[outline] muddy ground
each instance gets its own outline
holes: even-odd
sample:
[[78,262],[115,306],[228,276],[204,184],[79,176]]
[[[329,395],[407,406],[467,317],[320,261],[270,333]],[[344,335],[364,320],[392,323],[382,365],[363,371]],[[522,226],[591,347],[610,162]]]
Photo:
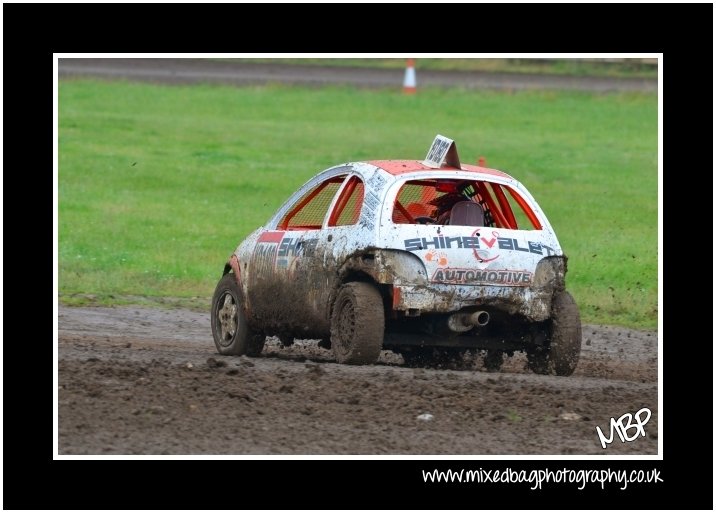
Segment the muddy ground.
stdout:
[[[212,341],[208,314],[189,310],[136,307],[76,308],[59,306],[59,454],[417,454],[504,455],[513,454],[657,454],[657,332],[585,325],[582,358],[573,377],[537,376],[525,370],[525,358],[518,354],[507,360],[501,372],[486,372],[479,357],[468,370],[406,368],[398,355],[384,351],[377,365],[359,367],[336,364],[331,353],[306,340],[284,349],[277,339],[270,338],[260,358],[218,356]],[[594,426],[607,430],[610,418],[645,407],[653,412],[645,429],[647,436],[626,444],[617,439],[603,451]],[[418,415],[431,414],[433,420],[420,420]]]

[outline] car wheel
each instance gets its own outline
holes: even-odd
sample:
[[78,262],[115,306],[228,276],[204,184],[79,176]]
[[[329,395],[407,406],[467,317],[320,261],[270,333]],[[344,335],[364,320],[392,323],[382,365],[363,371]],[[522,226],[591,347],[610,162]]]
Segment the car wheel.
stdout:
[[552,303],[552,312],[550,320],[549,338],[547,344],[531,348],[527,353],[528,363],[529,368],[536,373],[563,376],[568,376],[573,373],[577,365],[581,348],[581,322],[578,307],[571,295],[565,290],[556,294]]
[[223,276],[217,285],[212,301],[211,316],[211,322],[212,332],[216,347],[219,353],[225,355],[241,355],[256,356],[260,354],[263,349],[265,341],[265,335],[251,329],[248,325],[241,300],[241,294],[237,283],[234,274],[230,273]]
[[338,363],[362,365],[375,363],[379,356],[382,346],[384,334],[384,313],[382,296],[373,285],[362,282],[352,282],[343,285],[339,291],[334,304],[331,320],[331,346]]

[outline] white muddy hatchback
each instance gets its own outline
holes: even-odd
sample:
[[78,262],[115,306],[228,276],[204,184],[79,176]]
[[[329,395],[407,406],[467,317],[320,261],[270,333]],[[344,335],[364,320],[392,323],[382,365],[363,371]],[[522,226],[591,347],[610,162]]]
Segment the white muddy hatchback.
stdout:
[[258,356],[268,335],[277,335],[285,346],[297,339],[319,339],[324,347],[331,347],[339,363],[374,364],[383,348],[399,352],[408,364],[444,363],[461,357],[468,350],[483,351],[487,368],[499,369],[504,354],[525,351],[530,368],[537,373],[570,375],[577,365],[581,344],[581,328],[578,307],[565,288],[566,259],[548,219],[527,190],[511,176],[490,168],[460,164],[454,141],[437,135],[425,160],[392,160],[345,163],[323,171],[303,185],[266,224],[247,237],[230,256],[213,297],[211,316],[213,336],[220,354]]

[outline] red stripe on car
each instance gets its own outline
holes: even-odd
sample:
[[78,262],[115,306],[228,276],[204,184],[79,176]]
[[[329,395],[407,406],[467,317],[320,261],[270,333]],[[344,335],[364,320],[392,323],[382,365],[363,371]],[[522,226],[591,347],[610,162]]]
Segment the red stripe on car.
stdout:
[[268,231],[261,234],[257,242],[277,243],[281,242],[282,239],[285,233],[284,231]]

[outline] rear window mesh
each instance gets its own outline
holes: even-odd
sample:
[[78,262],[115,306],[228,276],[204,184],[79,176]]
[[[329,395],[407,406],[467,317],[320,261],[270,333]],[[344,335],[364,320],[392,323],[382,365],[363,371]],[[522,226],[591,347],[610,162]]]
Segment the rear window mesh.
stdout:
[[416,222],[425,222],[416,218],[429,217],[433,223],[442,224],[449,223],[450,209],[457,202],[468,198],[480,204],[484,213],[484,226],[492,226],[503,228],[528,230],[533,229],[542,229],[541,223],[526,200],[508,186],[491,182],[464,180],[417,180],[407,182],[401,187],[395,202],[392,217],[393,223],[400,224],[410,223],[410,217]]
[[[430,216],[434,214],[436,207],[428,204],[428,202],[445,194],[435,190],[434,184],[426,185],[407,182],[401,189],[398,195],[397,200],[413,217]],[[395,208],[393,212],[393,222],[399,224],[407,223],[408,220],[399,208]]]

